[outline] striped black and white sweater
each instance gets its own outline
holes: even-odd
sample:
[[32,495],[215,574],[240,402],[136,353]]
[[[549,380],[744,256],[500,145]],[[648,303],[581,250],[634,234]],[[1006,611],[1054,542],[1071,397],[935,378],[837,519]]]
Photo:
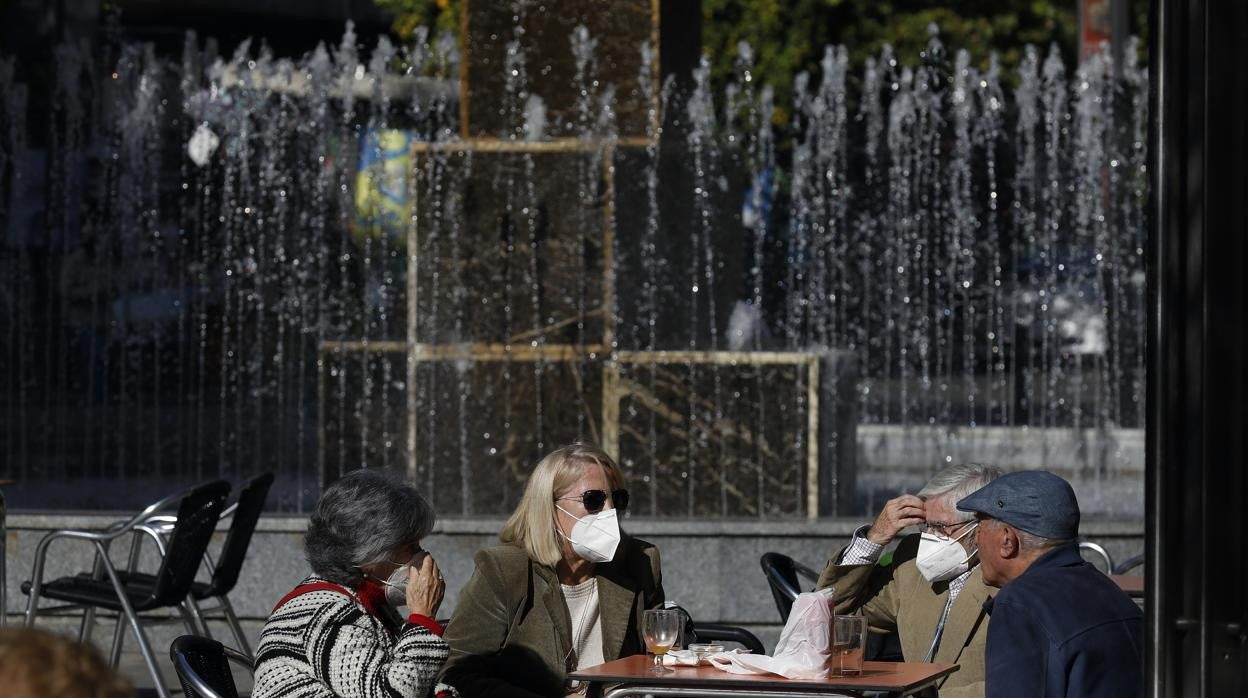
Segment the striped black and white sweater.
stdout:
[[442,628],[434,620],[413,614],[404,624],[392,607],[388,606],[380,589],[348,589],[311,575],[281,601],[265,624],[258,644],[253,698],[326,698],[334,696],[369,698],[417,698],[457,696],[453,688],[437,684],[436,677],[448,655],[448,644],[441,638]]

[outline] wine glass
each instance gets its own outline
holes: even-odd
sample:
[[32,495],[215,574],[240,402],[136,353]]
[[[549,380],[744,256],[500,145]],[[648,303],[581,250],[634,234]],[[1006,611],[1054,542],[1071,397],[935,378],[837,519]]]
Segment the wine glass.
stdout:
[[675,609],[652,609],[643,611],[642,626],[642,631],[647,648],[654,656],[653,666],[649,671],[656,674],[671,673],[673,671],[663,666],[662,657],[673,646],[680,632],[683,618],[681,612]]

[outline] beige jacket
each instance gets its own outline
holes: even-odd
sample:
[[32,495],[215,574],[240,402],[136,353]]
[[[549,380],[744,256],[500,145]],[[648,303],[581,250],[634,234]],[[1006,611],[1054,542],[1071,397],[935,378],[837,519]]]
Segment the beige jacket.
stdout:
[[[479,551],[475,557],[476,570],[460,593],[455,610],[443,636],[450,646],[450,654],[440,680],[457,688],[463,698],[500,697],[563,696],[566,672],[575,659],[570,654],[572,631],[570,614],[554,569],[532,561],[522,547],[504,544]],[[646,652],[639,625],[643,610],[660,606],[664,600],[658,549],[646,542],[625,535],[612,562],[596,564],[604,661]]]
[[[922,577],[914,562],[919,540],[918,534],[901,539],[889,565],[838,565],[844,550],[829,562],[820,576],[817,588],[834,587],[834,600],[838,614],[862,611],[871,627],[883,631],[898,630],[905,662],[921,662],[925,658],[948,598],[948,582],[931,583]],[[984,657],[989,618],[982,605],[994,593],[983,581],[981,568],[976,566],[952,606],[934,662],[960,664],[960,669],[947,678],[940,688],[940,698],[982,698],[984,694]]]

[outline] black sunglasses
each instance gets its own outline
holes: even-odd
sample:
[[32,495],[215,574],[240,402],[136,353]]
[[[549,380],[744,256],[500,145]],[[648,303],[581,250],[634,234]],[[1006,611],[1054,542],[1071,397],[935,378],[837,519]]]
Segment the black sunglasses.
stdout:
[[628,489],[613,489],[609,494],[603,490],[595,489],[585,491],[578,496],[561,497],[556,500],[580,500],[588,513],[597,513],[602,510],[609,496],[615,508],[622,511],[627,509],[629,498]]

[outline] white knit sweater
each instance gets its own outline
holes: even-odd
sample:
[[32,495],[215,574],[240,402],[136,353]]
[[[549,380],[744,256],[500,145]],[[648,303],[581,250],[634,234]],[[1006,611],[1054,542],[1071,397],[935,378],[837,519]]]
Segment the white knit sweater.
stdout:
[[[372,614],[357,594],[318,588],[298,594],[276,608],[264,626],[259,640],[253,698],[301,697],[426,698],[442,691],[454,697],[454,689],[436,683],[436,676],[449,653],[447,642],[427,627],[414,623],[403,624],[395,637],[379,615],[387,612],[389,625],[398,628],[401,621],[391,607],[375,608]],[[300,586],[325,582],[314,576],[304,580]]]

